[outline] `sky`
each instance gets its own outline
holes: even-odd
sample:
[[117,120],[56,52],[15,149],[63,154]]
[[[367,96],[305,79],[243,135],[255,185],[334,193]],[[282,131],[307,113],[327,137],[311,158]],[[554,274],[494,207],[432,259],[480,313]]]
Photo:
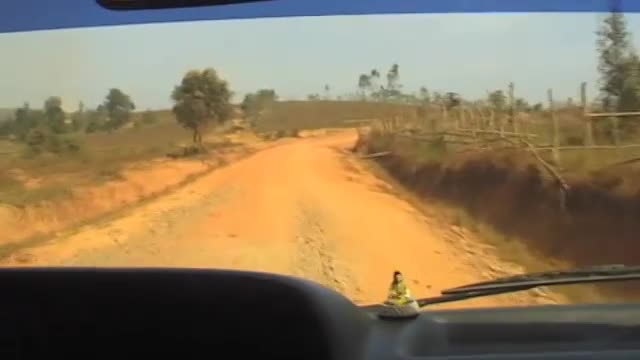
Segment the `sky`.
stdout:
[[[358,75],[376,68],[383,74],[394,62],[400,66],[400,82],[406,91],[417,91],[422,85],[432,91],[457,92],[468,98],[481,98],[491,89],[505,89],[510,81],[514,81],[516,95],[534,102],[545,100],[547,88],[552,88],[557,99],[577,98],[581,81],[587,81],[590,97],[596,96],[597,62],[594,33],[604,15],[591,13],[569,14],[434,14],[308,17],[186,22],[0,34],[0,107],[16,107],[27,101],[34,107],[40,106],[49,95],[62,97],[66,109],[74,110],[80,100],[90,108],[101,103],[109,88],[116,87],[131,95],[138,109],[161,109],[171,107],[170,92],[188,70],[213,67],[228,81],[238,100],[246,93],[261,88],[274,88],[282,99],[302,99],[311,93],[322,93],[327,83],[333,95],[356,91]],[[640,49],[640,15],[629,14],[627,18],[635,47]]]

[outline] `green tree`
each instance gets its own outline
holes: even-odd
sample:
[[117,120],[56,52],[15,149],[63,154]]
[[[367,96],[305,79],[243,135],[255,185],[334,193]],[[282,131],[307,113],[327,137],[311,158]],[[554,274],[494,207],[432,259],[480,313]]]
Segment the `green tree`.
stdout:
[[399,65],[397,64],[393,64],[387,73],[386,78],[387,76],[387,90],[392,91],[398,90],[399,86],[399,75],[400,77],[399,69]]
[[120,128],[129,121],[131,112],[135,109],[135,105],[129,96],[116,87],[109,90],[102,104],[108,115],[108,119],[103,126],[104,130],[111,131]]
[[600,95],[604,110],[609,111],[637,110],[638,103],[638,58],[631,47],[630,34],[623,14],[615,11],[606,17],[597,32],[597,49],[599,57],[598,70],[600,74]]
[[382,86],[380,86],[379,82],[380,76],[381,78],[380,72],[376,69],[372,69],[368,75],[369,79],[369,91],[371,92],[371,96],[374,98],[380,98],[381,96],[381,92]]
[[29,103],[24,103],[22,107],[17,109],[15,113],[15,118],[13,128],[13,132],[19,139],[24,140],[30,130],[40,126],[43,126],[45,122],[45,117],[43,112],[39,110],[35,110],[31,109]]
[[47,126],[52,132],[57,133],[62,133],[67,131],[68,129],[65,123],[65,114],[62,108],[62,101],[60,97],[52,96],[47,98],[44,104],[44,110],[47,120]]
[[367,98],[367,93],[371,88],[372,85],[371,81],[371,77],[367,74],[361,74],[358,79],[358,87],[360,90],[362,98],[365,99]]
[[99,105],[95,110],[91,111],[87,111],[85,115],[86,121],[85,132],[90,133],[100,131],[105,129],[105,125],[108,120],[108,113],[103,105]]
[[517,111],[526,112],[531,110],[531,107],[525,99],[521,98],[516,98],[514,101],[514,106]]
[[496,90],[488,94],[488,99],[487,99],[489,103],[495,110],[500,111],[504,110],[506,106],[506,97],[505,93],[501,90]]
[[[399,72],[399,64],[393,64],[388,71],[386,75],[386,86],[379,86],[379,89],[374,89],[373,93],[373,97],[383,100],[403,100],[405,97],[400,90],[401,86],[399,82],[400,73]],[[371,78],[375,77],[379,77],[379,73],[377,73],[377,70],[372,70]]]
[[617,108],[618,111],[636,111],[640,110],[640,60],[636,54],[632,52],[626,61],[624,70],[625,76]]
[[458,93],[452,92],[448,92],[445,94],[444,101],[445,106],[447,109],[451,109],[457,107],[462,104],[462,99],[460,95]]
[[543,104],[539,102],[535,104],[531,107],[531,110],[535,112],[539,112],[543,110]]
[[324,89],[325,99],[328,100],[330,99],[331,88],[329,84],[325,84],[324,87]]
[[[600,74],[599,84],[600,90],[600,100],[603,110],[611,112],[637,111],[640,107],[640,62],[631,44],[631,35],[627,29],[627,24],[624,16],[621,12],[613,11],[604,20],[596,33],[597,37],[596,42],[599,60],[598,65],[598,70]],[[630,135],[636,132],[637,126],[634,120],[627,118],[622,118],[618,124],[618,129],[621,135]],[[611,123],[599,123],[598,128],[615,141],[614,128]]]
[[81,100],[78,105],[78,109],[71,116],[71,124],[73,131],[81,131],[86,125],[86,114],[84,108],[84,104]]
[[423,86],[419,89],[419,96],[420,102],[426,105],[430,103],[431,101],[430,94],[427,88]]
[[437,104],[442,104],[444,101],[444,95],[441,93],[437,91],[434,91],[432,95],[432,101]]
[[241,107],[246,117],[252,121],[256,121],[262,112],[269,107],[275,102],[277,101],[278,97],[274,89],[261,89],[254,93],[246,94],[242,102]]
[[230,102],[232,94],[226,81],[220,78],[214,69],[209,68],[201,71],[197,70],[189,71],[183,78],[180,85],[177,85],[174,89],[171,96],[175,103],[173,111],[179,124],[193,132],[193,140],[195,144],[202,145],[202,132],[208,123],[221,123],[229,120],[232,113],[232,108]]

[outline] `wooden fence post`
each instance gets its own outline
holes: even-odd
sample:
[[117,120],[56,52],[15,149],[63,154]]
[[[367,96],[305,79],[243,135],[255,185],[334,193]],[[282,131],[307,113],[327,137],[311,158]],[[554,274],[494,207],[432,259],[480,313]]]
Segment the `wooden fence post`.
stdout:
[[585,122],[585,138],[584,143],[585,147],[590,147],[594,145],[593,132],[593,122],[591,117],[587,116],[589,112],[588,105],[586,90],[587,82],[582,82],[580,91],[581,95],[581,104],[583,115]]
[[518,134],[518,125],[516,119],[515,113],[515,109],[514,88],[515,86],[513,82],[510,82],[508,87],[509,91],[508,95],[509,97],[509,113],[510,121],[512,122],[512,126],[514,133]]
[[462,128],[462,123],[461,125],[459,113],[456,113],[455,109],[453,107],[448,110],[451,110],[451,114],[453,118],[454,122],[454,126],[456,130],[458,130]]
[[616,116],[611,116],[609,119],[612,124],[613,139],[614,145],[615,145],[617,149],[620,145],[619,123],[619,118]]
[[445,129],[448,128],[449,124],[448,123],[448,112],[446,106],[442,103],[440,103],[440,104],[442,115],[443,122]]
[[476,115],[473,110],[473,107],[469,108],[466,108],[466,112],[467,111],[472,123],[472,126],[477,130],[484,130],[482,129],[481,120]]
[[467,127],[471,129],[471,133],[474,139],[474,141],[477,141],[478,131],[479,130],[480,130],[476,125],[475,118],[472,112],[464,105],[463,105],[460,110],[461,112],[464,116],[466,120]]
[[496,125],[495,116],[495,111],[491,108],[489,108],[489,124],[488,126],[490,130],[498,130]]
[[482,109],[481,105],[474,105],[474,107],[479,116],[479,128],[482,130],[486,130],[488,127],[490,130],[490,124],[489,126],[488,121]]
[[427,116],[427,119],[430,119],[430,124],[432,133],[433,132],[437,132],[438,130],[438,126],[439,118],[438,114],[435,114],[435,116],[430,115],[430,113],[427,109],[428,118]]
[[552,89],[548,89],[549,111],[553,126],[552,153],[553,160],[556,165],[560,164],[559,143],[559,126],[557,118],[555,112],[555,107],[554,105]]

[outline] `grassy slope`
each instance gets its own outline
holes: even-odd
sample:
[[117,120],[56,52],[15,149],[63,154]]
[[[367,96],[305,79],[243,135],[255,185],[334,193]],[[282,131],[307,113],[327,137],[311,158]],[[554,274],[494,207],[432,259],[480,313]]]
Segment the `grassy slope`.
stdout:
[[21,206],[43,200],[51,200],[61,196],[66,196],[74,186],[97,183],[114,179],[119,177],[119,171],[128,164],[137,161],[163,156],[178,145],[190,142],[190,134],[176,124],[169,112],[161,111],[157,113],[157,123],[137,128],[121,129],[110,134],[104,132],[78,135],[83,145],[81,151],[75,154],[32,156],[26,155],[24,144],[0,140],[0,203]]

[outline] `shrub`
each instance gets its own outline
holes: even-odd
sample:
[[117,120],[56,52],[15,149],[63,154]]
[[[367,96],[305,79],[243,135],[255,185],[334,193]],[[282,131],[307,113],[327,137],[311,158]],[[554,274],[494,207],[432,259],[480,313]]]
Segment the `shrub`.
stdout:
[[69,135],[56,134],[37,128],[30,130],[27,134],[25,141],[27,145],[26,157],[31,157],[44,152],[48,152],[56,154],[73,153],[78,153],[81,149],[81,142],[77,137]]

